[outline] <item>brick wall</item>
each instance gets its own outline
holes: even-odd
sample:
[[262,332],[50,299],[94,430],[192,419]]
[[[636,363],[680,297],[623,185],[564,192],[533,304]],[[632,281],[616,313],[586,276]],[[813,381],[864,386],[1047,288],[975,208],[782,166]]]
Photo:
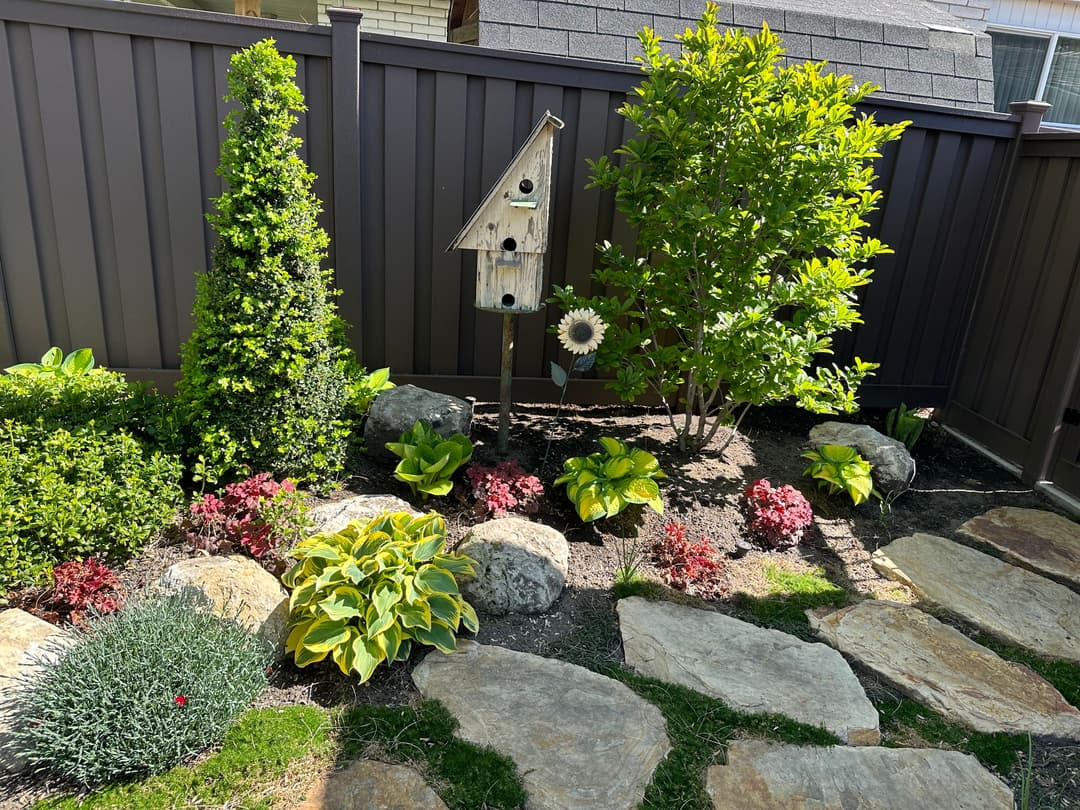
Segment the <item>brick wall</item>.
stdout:
[[[989,35],[963,27],[960,20],[943,11],[944,0],[937,7],[921,0],[849,0],[846,9],[842,0],[758,0],[758,4],[719,3],[721,21],[748,30],[759,29],[763,20],[783,38],[789,61],[828,60],[835,70],[883,87],[882,96],[949,106],[993,110],[993,79]],[[678,46],[674,38],[699,17],[704,0],[601,0],[591,3],[580,0],[479,0],[479,19],[475,44],[487,47],[582,57],[630,63],[641,49],[635,35],[643,26],[651,26],[674,52]],[[985,0],[955,0],[953,4],[978,9]]]
[[404,2],[393,2],[386,0],[317,0],[319,22],[325,24],[330,23],[325,11],[329,7],[343,7],[359,9],[364,13],[362,27],[364,31],[440,41],[446,41],[447,19],[450,0],[408,0]]

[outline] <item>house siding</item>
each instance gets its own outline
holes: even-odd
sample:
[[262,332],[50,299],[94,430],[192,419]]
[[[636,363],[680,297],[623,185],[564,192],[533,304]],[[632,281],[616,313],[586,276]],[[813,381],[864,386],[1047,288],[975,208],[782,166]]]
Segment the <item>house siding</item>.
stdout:
[[[859,2],[826,4],[820,0],[760,0],[754,3],[718,3],[720,22],[756,31],[764,21],[783,38],[788,63],[827,59],[834,70],[880,85],[883,97],[984,110],[992,109],[992,75],[989,36],[974,28],[984,24],[975,12],[985,12],[989,0]],[[646,25],[659,33],[667,51],[677,51],[676,35],[695,23],[704,6],[703,0],[609,0],[603,3],[588,3],[583,0],[479,0],[480,25],[474,45],[632,63],[641,50],[635,34]],[[950,15],[950,4],[972,10],[964,20]]]
[[1040,30],[1053,31],[1064,34],[1080,34],[1080,2],[1049,2],[1045,0],[999,0],[993,3],[987,14],[986,21],[990,26],[999,25]]
[[447,22],[450,0],[408,0],[404,2],[381,0],[317,0],[318,20],[320,24],[328,24],[327,7],[343,7],[361,10],[364,14],[362,27],[365,32],[380,33],[437,41],[447,41]]

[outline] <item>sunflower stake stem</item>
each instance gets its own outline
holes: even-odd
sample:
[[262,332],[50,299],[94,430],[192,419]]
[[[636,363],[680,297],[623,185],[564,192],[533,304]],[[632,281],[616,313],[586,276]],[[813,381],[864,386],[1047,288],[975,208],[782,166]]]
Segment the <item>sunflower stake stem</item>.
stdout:
[[504,312],[503,318],[501,363],[499,423],[497,445],[498,452],[503,455],[508,454],[510,412],[511,404],[511,390],[514,342],[514,314]]

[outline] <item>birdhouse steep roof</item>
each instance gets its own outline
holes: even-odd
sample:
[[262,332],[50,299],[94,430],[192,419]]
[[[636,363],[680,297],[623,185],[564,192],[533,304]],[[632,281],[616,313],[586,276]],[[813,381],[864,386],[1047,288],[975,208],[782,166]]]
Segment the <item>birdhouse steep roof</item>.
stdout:
[[[551,168],[551,155],[554,131],[563,128],[564,123],[550,112],[546,111],[496,182],[492,186],[469,219],[447,248],[447,252],[460,248],[489,249],[488,238],[483,220],[491,219],[489,209],[498,202],[500,190],[505,192],[512,186],[516,191],[518,184],[517,176],[529,168],[533,170],[535,187],[530,200],[516,203],[525,208],[539,209],[538,224],[543,225],[542,232],[535,236],[541,252],[546,241],[547,210]],[[510,206],[514,206],[515,202],[511,201]]]

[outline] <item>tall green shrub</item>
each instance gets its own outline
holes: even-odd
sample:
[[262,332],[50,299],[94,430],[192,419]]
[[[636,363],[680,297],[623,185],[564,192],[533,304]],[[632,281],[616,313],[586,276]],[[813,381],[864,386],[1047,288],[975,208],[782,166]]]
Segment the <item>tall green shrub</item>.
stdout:
[[[637,131],[617,152],[624,159],[619,165],[604,157],[592,163],[592,187],[614,188],[617,206],[638,233],[634,256],[607,242],[599,246],[603,266],[593,276],[614,294],[585,299],[568,287],[554,292],[567,309],[592,307],[610,324],[596,363],[618,373],[610,387],[630,401],[651,390],[669,403],[669,416],[682,450],[695,452],[707,445],[721,425],[734,423],[748,407],[793,398],[803,409],[823,413],[855,410],[855,388],[876,365],[856,359],[851,368],[813,367],[831,349],[833,332],[860,323],[855,292],[871,278],[867,262],[889,249],[879,241],[860,234],[880,198],[870,162],[884,143],[900,137],[905,124],[879,125],[870,116],[855,116],[854,105],[877,88],[854,84],[849,76],[824,75],[822,63],[779,67],[781,40],[767,29],[754,37],[718,27],[716,6],[709,4],[697,27],[682,36],[682,54],[676,59],[661,51],[659,37],[647,28],[639,36],[645,56],[639,58],[647,77],[619,112]],[[686,412],[677,414],[676,398],[682,399]]]
[[210,270],[198,279],[194,333],[184,347],[178,397],[190,420],[189,451],[198,472],[208,481],[236,479],[244,468],[315,484],[327,483],[342,468],[348,432],[345,416],[347,349],[343,348],[329,271],[319,268],[330,240],[316,222],[321,207],[311,190],[314,177],[296,153],[302,141],[291,133],[299,112],[306,110],[301,93],[294,81],[296,66],[292,57],[279,55],[271,39],[237,52],[231,59],[226,98],[239,106],[226,117],[219,172],[227,187],[208,218],[219,236]]

